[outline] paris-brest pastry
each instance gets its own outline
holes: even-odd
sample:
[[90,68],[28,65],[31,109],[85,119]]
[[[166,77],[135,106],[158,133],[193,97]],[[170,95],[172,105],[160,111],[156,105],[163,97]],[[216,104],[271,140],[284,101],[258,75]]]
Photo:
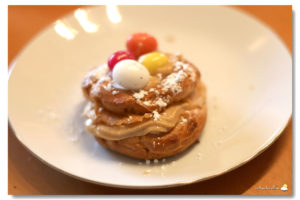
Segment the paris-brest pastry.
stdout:
[[83,115],[86,117],[85,126],[89,133],[93,134],[96,140],[103,146],[113,151],[132,157],[140,159],[157,159],[174,155],[183,151],[197,141],[206,121],[206,89],[201,79],[200,73],[196,67],[181,55],[173,54],[164,52],[157,49],[157,40],[152,36],[145,33],[135,33],[129,37],[126,44],[127,50],[114,52],[109,58],[107,64],[100,65],[89,72],[82,83],[82,87],[83,93],[88,102]]

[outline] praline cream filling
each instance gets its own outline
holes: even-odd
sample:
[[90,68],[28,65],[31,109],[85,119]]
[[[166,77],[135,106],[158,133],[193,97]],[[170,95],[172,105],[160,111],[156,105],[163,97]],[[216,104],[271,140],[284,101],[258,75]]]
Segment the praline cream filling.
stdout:
[[93,121],[96,117],[95,118],[91,117],[85,121],[85,125],[88,130],[93,134],[98,137],[100,137],[109,140],[119,140],[131,137],[142,136],[151,133],[155,134],[158,133],[162,133],[170,131],[174,127],[175,127],[178,122],[182,121],[181,118],[182,113],[187,110],[203,106],[205,102],[205,90],[204,86],[200,83],[195,95],[190,99],[181,103],[173,105],[169,107],[163,112],[159,114],[159,119],[156,120],[152,118],[146,120],[141,122],[129,125],[113,126],[106,125],[101,123],[95,124],[94,125]]
[[169,108],[164,112],[160,114],[159,120],[150,119],[144,122],[127,126],[111,126],[100,124],[94,125],[91,119],[86,120],[85,127],[96,136],[101,137],[105,139],[112,140],[118,140],[130,137],[136,136],[140,136],[145,135],[149,133],[156,133],[167,132],[174,127],[179,120],[181,115],[184,110],[192,107],[187,103],[183,103]]

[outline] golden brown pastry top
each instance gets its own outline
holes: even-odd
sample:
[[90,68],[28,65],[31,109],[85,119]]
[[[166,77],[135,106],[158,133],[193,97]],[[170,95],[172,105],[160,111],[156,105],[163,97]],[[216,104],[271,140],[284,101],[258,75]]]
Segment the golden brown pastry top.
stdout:
[[200,73],[194,65],[181,57],[183,56],[167,54],[169,58],[169,63],[158,71],[157,74],[153,75],[147,85],[142,89],[136,91],[132,90],[123,90],[118,88],[112,81],[111,74],[106,65],[100,66],[89,73],[84,80],[82,84],[82,89],[84,94],[87,99],[101,106],[108,111],[113,113],[125,115],[130,114],[142,114],[152,112],[162,112],[167,107],[173,103],[180,101],[188,97],[195,89],[200,78]]

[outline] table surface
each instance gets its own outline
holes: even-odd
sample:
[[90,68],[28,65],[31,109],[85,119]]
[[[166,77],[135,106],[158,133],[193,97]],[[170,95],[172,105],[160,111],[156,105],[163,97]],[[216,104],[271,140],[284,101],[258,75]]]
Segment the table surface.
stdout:
[[[24,147],[16,138],[11,128],[9,126],[8,137],[8,194],[13,195],[32,195],[55,194],[234,194],[257,195],[291,195],[293,187],[292,183],[292,121],[290,121],[280,137],[266,150],[256,158],[244,165],[228,173],[215,178],[198,183],[173,188],[142,190],[113,188],[89,183],[72,178],[57,171],[46,165],[29,153]],[[33,37],[46,26],[70,12],[82,6],[8,6],[8,65],[18,54]],[[260,20],[274,30],[292,53],[292,6],[233,6],[246,12]],[[284,184],[288,184],[288,191],[284,192],[280,190],[257,190],[256,187],[280,187]]]

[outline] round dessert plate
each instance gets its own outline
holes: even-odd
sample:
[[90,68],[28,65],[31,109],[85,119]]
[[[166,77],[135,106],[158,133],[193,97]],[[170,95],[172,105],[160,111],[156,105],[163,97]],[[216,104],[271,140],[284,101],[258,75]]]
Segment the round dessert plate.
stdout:
[[[223,174],[244,164],[259,154],[276,140],[288,122],[292,112],[292,59],[287,49],[277,35],[267,27],[250,16],[234,8],[213,6],[100,6],[86,9],[80,9],[53,23],[33,39],[17,58],[11,68],[8,89],[8,107],[9,121],[17,137],[33,154],[54,168],[79,179],[110,186],[132,188],[156,188],[176,186],[200,181]],[[82,113],[85,102],[80,85],[86,73],[92,68],[106,62],[111,53],[124,49],[127,37],[134,32],[146,32],[156,36],[161,51],[173,53],[180,53],[199,68],[207,88],[208,119],[199,142],[180,154],[166,159],[151,161],[142,161],[129,158],[107,150],[98,144],[90,134],[85,131]]]

